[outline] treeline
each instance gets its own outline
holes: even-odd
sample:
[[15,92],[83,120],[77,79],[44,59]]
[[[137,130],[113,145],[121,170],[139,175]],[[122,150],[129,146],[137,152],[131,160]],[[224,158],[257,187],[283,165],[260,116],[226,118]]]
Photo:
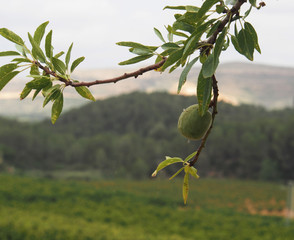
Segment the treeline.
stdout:
[[[135,92],[131,94],[114,97],[89,104],[81,108],[64,113],[53,127],[49,120],[37,123],[21,123],[16,121],[0,118],[0,169],[5,170],[12,168],[23,170],[37,169],[42,170],[96,170],[105,178],[117,177],[142,178],[149,177],[159,162],[163,160],[165,156],[177,156],[184,157],[196,150],[198,143],[193,141],[189,142],[177,132],[177,122],[179,115],[184,108],[195,103],[196,98],[158,93],[147,94]],[[214,127],[205,149],[196,167],[199,171],[199,176],[231,177],[270,180],[286,180],[294,178],[294,109],[287,109],[276,111],[267,111],[263,108],[259,107],[244,105],[236,107],[220,102]],[[169,175],[175,172],[178,166],[170,166],[163,174]]]

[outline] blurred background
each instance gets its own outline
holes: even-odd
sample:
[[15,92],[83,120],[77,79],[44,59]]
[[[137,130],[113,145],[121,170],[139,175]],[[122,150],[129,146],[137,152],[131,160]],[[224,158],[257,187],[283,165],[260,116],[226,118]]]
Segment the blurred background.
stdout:
[[[196,167],[200,176],[199,180],[191,180],[188,204],[184,206],[182,198],[182,176],[171,181],[167,180],[181,165],[170,166],[155,179],[149,178],[157,165],[167,156],[178,156],[184,158],[195,150],[199,143],[194,141],[189,142],[177,132],[177,118],[184,108],[196,102],[195,93],[196,81],[200,68],[195,64],[180,95],[176,95],[178,80],[181,72],[165,73],[149,72],[138,78],[123,81],[115,84],[97,86],[90,88],[97,101],[92,103],[82,99],[71,89],[65,89],[65,111],[54,126],[49,122],[51,106],[42,107],[43,99],[39,98],[32,102],[30,98],[20,101],[19,95],[26,83],[25,73],[16,78],[0,92],[0,215],[0,239],[163,239],[294,239],[293,215],[294,193],[292,189],[294,176],[294,64],[292,59],[294,35],[292,30],[294,2],[289,0],[264,1],[267,6],[259,10],[254,10],[247,20],[253,25],[258,33],[262,54],[255,54],[255,62],[250,62],[232,48],[221,55],[221,64],[216,73],[220,90],[219,112],[211,135]],[[157,1],[79,0],[27,1],[13,0],[2,4],[0,11],[0,27],[6,27],[26,39],[27,32],[33,32],[41,23],[49,20],[48,29],[53,29],[53,43],[56,52],[67,49],[73,41],[72,59],[85,55],[85,60],[74,74],[75,79],[86,81],[110,78],[152,63],[152,60],[129,67],[121,67],[116,64],[133,56],[125,49],[114,44],[120,41],[133,41],[151,45],[159,45],[160,41],[153,32],[154,26],[164,33],[164,26],[172,23],[174,11],[162,10],[167,5],[198,5],[199,1],[180,0]],[[0,51],[14,50],[14,45],[0,37]],[[7,60],[1,58],[0,65],[6,64]]]

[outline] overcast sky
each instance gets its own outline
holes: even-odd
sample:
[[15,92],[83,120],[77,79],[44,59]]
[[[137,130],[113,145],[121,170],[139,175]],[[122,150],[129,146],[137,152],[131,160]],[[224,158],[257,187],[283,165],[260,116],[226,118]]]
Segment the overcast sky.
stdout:
[[[5,27],[19,34],[27,41],[27,31],[33,33],[36,27],[43,22],[49,20],[48,29],[53,29],[53,43],[56,51],[67,50],[70,43],[74,41],[73,57],[85,56],[87,60],[79,67],[84,69],[95,68],[111,68],[118,67],[117,63],[134,56],[128,53],[127,48],[120,47],[114,44],[120,41],[135,41],[152,45],[161,43],[153,31],[154,26],[164,32],[164,25],[172,24],[174,11],[162,10],[165,5],[198,5],[201,0],[150,0],[146,1],[134,0],[54,0],[47,1],[37,0],[0,0],[1,4],[0,13],[0,27]],[[294,35],[293,31],[294,15],[294,0],[263,0],[268,5],[259,11],[255,9],[248,19],[258,32],[262,55],[255,54],[255,62],[274,65],[294,67],[293,55],[294,51]],[[233,50],[224,53],[220,62],[239,61],[249,62]],[[15,46],[1,37],[0,42],[0,51],[10,50]],[[4,64],[2,58],[0,64]]]

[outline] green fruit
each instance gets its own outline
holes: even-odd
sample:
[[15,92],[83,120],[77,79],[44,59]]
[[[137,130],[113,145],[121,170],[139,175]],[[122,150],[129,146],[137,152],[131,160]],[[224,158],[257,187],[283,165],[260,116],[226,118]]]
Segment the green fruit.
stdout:
[[211,125],[212,120],[212,116],[210,112],[208,110],[202,117],[199,113],[198,108],[198,104],[194,104],[185,109],[184,110],[181,114],[178,121],[178,128],[182,135],[189,139],[194,140],[198,140],[202,138],[205,134]]

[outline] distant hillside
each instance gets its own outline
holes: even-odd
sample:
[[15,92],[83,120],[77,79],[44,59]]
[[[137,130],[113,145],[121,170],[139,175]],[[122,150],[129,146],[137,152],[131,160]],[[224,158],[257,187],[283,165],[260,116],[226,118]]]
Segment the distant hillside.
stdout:
[[[194,141],[188,141],[177,131],[177,121],[182,110],[196,101],[196,97],[172,95],[165,93],[134,93],[109,98],[88,104],[78,109],[73,109],[62,115],[54,126],[49,120],[33,123],[20,122],[0,118],[0,169],[11,169],[30,170],[35,169],[49,171],[70,171],[95,170],[99,176],[104,178],[117,177],[142,178],[149,177],[159,163],[167,156],[175,156],[184,157],[196,150],[198,143]],[[288,109],[273,111],[268,111],[261,107],[247,105],[233,106],[226,103],[220,102],[218,106],[219,113],[216,119],[215,125],[199,161],[197,167],[201,176],[218,176],[275,180],[294,179],[294,131],[290,131],[294,124],[294,110]],[[165,171],[169,175],[177,171],[178,166],[171,166]]]
[[[235,105],[243,103],[252,104],[262,106],[268,109],[280,109],[286,107],[293,107],[294,103],[294,68],[287,68],[261,65],[250,63],[228,63],[220,65],[216,75],[219,83],[220,93],[220,99]],[[180,75],[180,71],[176,71],[171,74],[164,73],[160,74],[156,72],[149,72],[136,79],[130,79],[114,84],[103,85],[92,87],[91,89],[97,99],[103,99],[112,96],[135,91],[151,92],[158,91],[165,91],[171,93],[176,93],[178,81]],[[0,94],[0,115],[14,117],[25,120],[29,118],[39,119],[38,118],[50,117],[50,107],[42,108],[41,98],[33,103],[28,99],[24,104],[18,100],[19,94],[24,86],[24,80],[19,80],[7,86]],[[107,79],[133,70],[117,69],[98,69],[96,70],[86,70],[78,71],[73,78],[89,81],[97,79]],[[76,95],[74,90],[69,88],[65,90],[66,96],[64,109],[66,110],[83,105],[88,102]],[[186,95],[191,95],[195,94],[196,80],[200,69],[196,67],[190,73],[181,94]]]

